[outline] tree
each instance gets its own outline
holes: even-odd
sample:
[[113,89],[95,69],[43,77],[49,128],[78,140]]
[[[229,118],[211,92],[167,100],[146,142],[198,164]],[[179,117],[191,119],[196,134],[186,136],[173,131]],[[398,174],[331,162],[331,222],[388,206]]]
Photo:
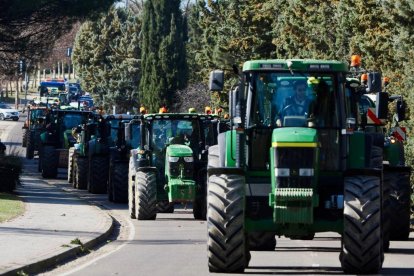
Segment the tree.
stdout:
[[96,21],[90,21],[83,24],[76,39],[73,54],[73,59],[76,70],[80,76],[84,88],[91,93],[96,100],[98,105],[102,106],[107,110],[112,109],[112,106],[116,106],[118,112],[123,112],[130,111],[134,106],[137,107],[137,102],[139,79],[140,72],[139,67],[140,50],[139,35],[141,24],[139,18],[124,9],[120,9],[112,8],[108,14],[104,15]]
[[41,60],[53,46],[53,42],[64,33],[70,30],[74,22],[97,16],[101,12],[106,11],[116,0],[104,0],[100,1],[90,0],[46,0],[42,1],[26,0],[17,1],[13,0],[1,0],[0,19],[0,72],[11,74],[14,70],[16,60],[21,59],[36,61]]
[[177,89],[181,89],[185,87],[187,82],[187,71],[185,41],[184,23],[179,0],[155,0],[144,2],[141,48],[142,77],[140,81],[140,101],[144,105],[151,111],[157,111],[162,104],[171,105],[174,94]]

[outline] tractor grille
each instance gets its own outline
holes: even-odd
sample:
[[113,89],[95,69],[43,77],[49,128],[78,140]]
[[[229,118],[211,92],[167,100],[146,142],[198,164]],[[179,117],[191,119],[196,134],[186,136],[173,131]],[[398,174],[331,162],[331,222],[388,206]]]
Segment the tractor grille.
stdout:
[[182,157],[181,157],[179,161],[177,162],[170,162],[169,165],[169,172],[171,176],[175,177],[179,177],[181,174],[181,168],[183,168],[183,177],[186,178],[192,178],[193,176],[193,162],[185,162]]
[[314,168],[315,148],[303,147],[304,148],[297,147],[293,148],[276,148],[274,152],[275,156],[275,168],[289,168],[289,176],[276,176],[276,183],[277,187],[282,188],[308,188],[312,187],[312,176],[300,176],[300,169],[310,169]]

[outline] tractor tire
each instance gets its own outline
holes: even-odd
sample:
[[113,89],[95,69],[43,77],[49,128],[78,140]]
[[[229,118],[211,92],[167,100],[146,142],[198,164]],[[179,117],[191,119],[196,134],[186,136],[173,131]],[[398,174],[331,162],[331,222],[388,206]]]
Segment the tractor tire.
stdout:
[[107,184],[109,171],[109,161],[107,157],[97,156],[91,156],[89,164],[89,168],[88,191],[94,194],[102,194],[106,193]]
[[113,202],[113,194],[112,179],[114,173],[114,169],[112,164],[111,163],[112,161],[110,160],[109,168],[109,172],[107,184],[107,189],[108,201]]
[[128,170],[128,212],[130,216],[131,219],[135,219],[136,218],[135,207],[135,185],[133,179],[134,176],[135,178],[135,172],[136,172],[132,158],[131,156],[130,159]]
[[87,187],[88,166],[88,161],[87,157],[83,157],[78,155],[75,155],[74,164],[75,164],[74,169],[74,180],[75,188],[85,190]]
[[26,147],[27,145],[27,139],[28,135],[30,132],[28,128],[24,128],[26,129],[23,129],[22,142],[22,147]]
[[197,182],[200,183],[200,187],[199,185],[195,198],[193,202],[193,215],[195,219],[200,220],[206,220],[207,208],[207,172],[205,171],[199,176],[198,177]]
[[147,172],[137,171],[135,178],[135,212],[137,220],[155,220],[157,212],[157,191],[156,172]]
[[378,273],[382,267],[384,257],[381,226],[381,181],[380,177],[372,176],[355,176],[351,177],[346,177],[344,181],[344,227],[342,239],[342,250],[340,254],[340,260],[342,268],[345,273],[356,274]]
[[42,154],[41,159],[41,173],[43,178],[55,178],[57,177],[58,169],[58,155],[56,150],[54,146],[43,146]]
[[73,179],[74,165],[74,161],[75,149],[74,147],[70,147],[68,153],[68,167],[67,178],[69,183],[73,183]]
[[174,204],[172,201],[171,203],[167,200],[157,201],[157,213],[174,213]]
[[210,272],[241,273],[248,266],[249,258],[249,250],[247,244],[244,228],[244,210],[245,200],[244,177],[239,175],[228,175],[223,174],[219,175],[214,175],[210,176],[208,181],[207,218],[207,224],[208,234],[207,238],[208,252],[208,264]]
[[112,195],[112,201],[116,203],[127,203],[128,201],[128,164],[126,163],[113,163],[113,168],[111,176],[109,178]]
[[34,134],[33,132],[29,132],[27,133],[26,142],[26,158],[29,159],[33,159],[34,157],[34,146],[35,148],[34,141]]
[[252,232],[247,234],[248,242],[249,249],[252,251],[274,251],[276,246],[276,233],[272,232]]
[[213,145],[215,146],[210,146],[208,150],[208,168],[215,168],[220,167],[219,152],[219,146],[217,145]]
[[405,241],[409,239],[410,227],[410,196],[411,192],[410,181],[410,177],[409,173],[405,172],[395,172],[389,173],[390,183],[390,192],[389,196],[390,208],[390,225],[392,226],[390,229],[390,240]]

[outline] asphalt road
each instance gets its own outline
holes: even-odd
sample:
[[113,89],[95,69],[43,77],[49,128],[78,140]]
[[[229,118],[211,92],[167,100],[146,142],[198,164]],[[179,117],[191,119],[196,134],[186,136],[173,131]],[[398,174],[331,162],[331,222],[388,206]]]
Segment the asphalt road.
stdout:
[[[186,209],[182,206],[177,206],[175,214],[159,214],[156,221],[144,221],[132,220],[128,217],[126,204],[113,204],[107,201],[105,195],[93,195],[83,191],[72,190],[78,195],[101,207],[103,211],[107,212],[117,220],[119,224],[114,234],[113,239],[90,254],[62,266],[43,275],[204,275],[208,275],[206,240],[206,223],[202,221],[194,221],[191,209]],[[291,275],[331,275],[342,274],[339,260],[340,238],[336,233],[318,233],[313,241],[290,240],[282,237],[277,239],[277,244],[275,252],[252,252],[252,257],[249,268],[246,269],[245,274],[266,275],[270,274]],[[391,242],[390,251],[385,256],[382,274],[387,275],[414,275],[414,234],[412,231],[409,242]],[[24,152],[18,147],[21,143],[21,130],[22,122],[0,121],[0,136],[10,150],[17,152]],[[68,190],[72,189],[65,180],[67,171],[61,169],[59,179],[49,181]]]

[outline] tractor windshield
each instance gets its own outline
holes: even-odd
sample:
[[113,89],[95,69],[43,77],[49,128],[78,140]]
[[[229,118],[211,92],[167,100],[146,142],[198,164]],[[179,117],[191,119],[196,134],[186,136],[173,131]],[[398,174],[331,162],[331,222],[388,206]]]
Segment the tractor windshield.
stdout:
[[152,147],[157,151],[161,151],[169,144],[175,143],[180,144],[185,144],[189,145],[192,149],[194,153],[198,153],[198,147],[200,139],[200,126],[198,120],[185,119],[187,120],[180,119],[166,120],[160,119],[162,120],[154,120],[152,128]]
[[249,120],[251,125],[271,127],[302,127],[333,128],[338,127],[339,123],[338,109],[336,105],[338,95],[334,75],[328,74],[301,74],[297,73],[293,75],[289,73],[279,72],[260,72],[258,73],[251,73],[250,78],[251,80],[250,85],[252,108]]
[[87,121],[87,116],[84,114],[68,113],[67,115],[66,113],[62,119],[62,123],[61,128],[65,130],[70,129],[79,125]]

